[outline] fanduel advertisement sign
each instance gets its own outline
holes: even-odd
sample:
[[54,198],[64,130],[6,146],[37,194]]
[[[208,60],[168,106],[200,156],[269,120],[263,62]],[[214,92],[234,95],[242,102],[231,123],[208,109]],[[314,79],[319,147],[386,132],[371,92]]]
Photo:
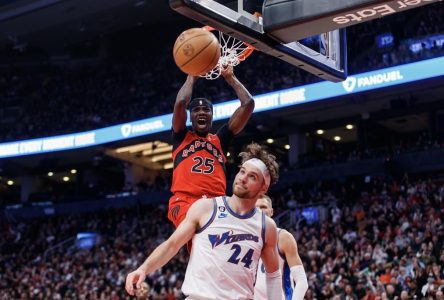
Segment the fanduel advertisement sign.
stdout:
[[[255,113],[326,99],[388,87],[444,75],[444,57],[432,59],[418,62],[350,76],[342,83],[322,82],[255,96]],[[170,130],[172,125],[172,114],[165,115],[117,125],[96,130],[72,134],[6,143],[0,143],[0,158],[19,156],[88,147]],[[228,119],[240,104],[238,99],[214,105],[214,121]]]
[[[256,96],[254,97],[256,103],[254,112],[258,112],[290,106],[325,99],[382,88],[415,81],[444,75],[444,57],[434,59],[408,64],[350,76],[344,81],[340,83],[322,82]],[[214,120],[228,119],[239,105],[239,101],[235,100],[214,106]]]
[[171,124],[172,114],[161,116],[119,125],[104,128],[86,132],[36,139],[0,144],[0,158],[36,154],[56,151],[76,149],[104,144],[116,141],[154,133],[167,130],[171,128]]
[[387,83],[402,81],[404,77],[399,70],[395,70],[390,72],[380,73],[372,75],[360,77],[349,76],[343,83],[344,88],[348,93],[353,92],[357,88],[362,88],[368,86],[376,86]]

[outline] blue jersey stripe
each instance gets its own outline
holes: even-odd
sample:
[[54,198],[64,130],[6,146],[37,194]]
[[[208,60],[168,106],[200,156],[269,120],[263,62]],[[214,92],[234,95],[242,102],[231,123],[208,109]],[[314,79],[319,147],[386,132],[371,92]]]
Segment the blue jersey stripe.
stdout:
[[255,206],[250,212],[249,212],[243,215],[238,214],[232,210],[228,203],[226,199],[226,196],[223,196],[223,198],[224,204],[227,209],[228,212],[235,217],[241,219],[247,219],[253,217],[257,210]]
[[265,244],[265,239],[266,227],[266,223],[265,214],[266,213],[262,212],[262,228],[261,232],[263,243],[264,246]]
[[291,300],[293,292],[292,284],[290,274],[290,270],[289,266],[286,261],[284,264],[283,273],[283,286],[285,298],[287,300]]
[[286,261],[285,255],[282,253],[281,252],[279,247],[279,243],[280,239],[279,240],[280,234],[282,230],[281,228],[278,228],[277,239],[278,237],[277,244],[277,251],[280,257],[285,261]]
[[211,218],[209,220],[203,227],[196,231],[196,233],[200,233],[206,229],[214,220],[216,215],[217,209],[217,205],[216,198],[213,198],[213,212]]

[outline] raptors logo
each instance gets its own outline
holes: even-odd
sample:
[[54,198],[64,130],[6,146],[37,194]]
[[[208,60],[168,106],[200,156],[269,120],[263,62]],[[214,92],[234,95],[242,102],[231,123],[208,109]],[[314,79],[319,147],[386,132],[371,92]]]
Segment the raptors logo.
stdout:
[[171,210],[171,216],[172,216],[174,220],[176,220],[179,212],[180,210],[180,205],[175,205]]

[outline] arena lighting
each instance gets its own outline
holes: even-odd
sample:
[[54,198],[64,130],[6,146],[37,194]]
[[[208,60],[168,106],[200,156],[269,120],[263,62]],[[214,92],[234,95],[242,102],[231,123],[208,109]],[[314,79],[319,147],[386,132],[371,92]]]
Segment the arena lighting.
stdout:
[[[145,144],[147,143],[138,145],[132,146],[130,146],[131,148],[129,152],[132,153],[136,153],[147,149],[152,150],[162,149],[169,146],[169,144],[164,142],[158,141],[154,141],[149,143],[148,147],[144,148],[141,148],[140,145],[147,145]],[[162,152],[161,150],[160,152]]]
[[341,139],[341,137],[339,136],[334,136],[334,140],[336,141],[340,141]]
[[115,150],[117,153],[128,152],[133,153],[142,151],[147,149],[151,149],[152,147],[152,142],[147,142],[149,143],[144,143],[130,146],[118,148]]
[[72,174],[76,174],[77,172],[77,170],[75,169],[73,169],[69,172]]
[[12,186],[14,183],[14,181],[12,180],[8,180],[7,183],[7,185]]
[[290,148],[290,145],[287,144],[283,147],[287,150],[291,149]]
[[160,161],[162,160],[171,159],[172,157],[171,153],[166,153],[168,154],[162,154],[154,156],[153,156],[151,160],[154,162]]
[[227,152],[227,157],[230,157],[231,153],[230,155],[230,152]]
[[272,138],[268,138],[266,141],[268,144],[272,144],[274,141]]
[[172,150],[172,146],[167,143],[159,141],[154,141],[152,142],[144,143],[128,146],[118,148],[114,151],[117,153],[125,153],[123,152],[135,153],[143,151],[143,155],[150,155],[152,154],[165,152],[171,150]]
[[55,174],[52,172],[48,172],[47,176],[48,175],[50,177],[51,177]]
[[347,124],[346,127],[346,129],[351,130],[355,127],[351,124]]
[[315,132],[319,135],[320,135],[324,134],[324,130],[320,129],[319,129]]
[[[255,96],[255,113],[327,99],[389,87],[440,76],[444,76],[444,57],[440,57],[408,64],[352,75],[342,83],[320,82],[274,92]],[[0,143],[0,158],[11,157],[75,149],[94,146],[171,130],[172,122],[172,114],[164,115],[84,132],[4,143]],[[213,105],[213,121],[229,119],[239,105],[238,99]],[[187,125],[192,124],[188,121]]]
[[163,168],[166,169],[172,169],[174,165],[174,163],[172,162],[168,163],[167,163],[163,165]]
[[157,147],[157,148],[153,150],[153,149],[143,151],[142,154],[145,156],[149,155],[162,153],[167,152],[171,152],[174,146],[166,144],[169,146]]
[[67,182],[71,179],[67,176],[64,176],[63,179],[64,182]]

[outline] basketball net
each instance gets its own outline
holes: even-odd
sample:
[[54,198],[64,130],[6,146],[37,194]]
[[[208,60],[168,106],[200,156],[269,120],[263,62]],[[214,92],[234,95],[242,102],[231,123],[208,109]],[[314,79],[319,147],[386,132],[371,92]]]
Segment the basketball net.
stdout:
[[210,31],[218,35],[221,53],[219,60],[215,67],[207,73],[200,76],[202,77],[211,80],[217,79],[221,74],[225,70],[230,66],[237,66],[241,62],[245,60],[255,49],[254,47],[235,38],[228,35],[209,26],[204,26],[203,29]]

